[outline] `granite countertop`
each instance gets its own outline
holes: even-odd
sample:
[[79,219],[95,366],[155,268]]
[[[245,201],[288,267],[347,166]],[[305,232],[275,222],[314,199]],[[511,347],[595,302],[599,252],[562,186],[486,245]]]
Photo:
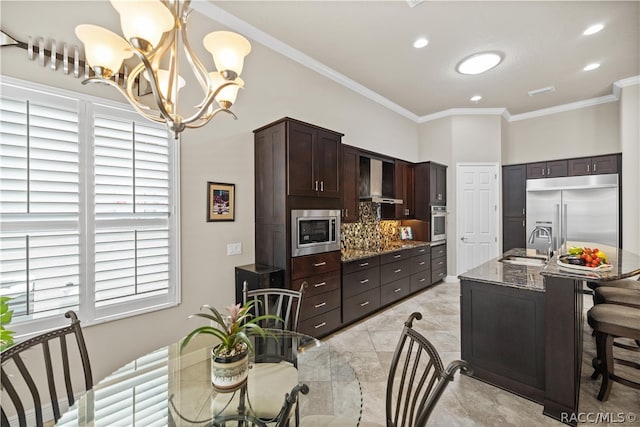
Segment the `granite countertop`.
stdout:
[[540,292],[545,292],[544,280],[540,273],[544,266],[531,266],[508,264],[500,262],[499,259],[508,256],[527,256],[538,255],[535,251],[519,248],[506,251],[504,254],[458,276],[462,280],[470,280],[485,283],[517,288]]
[[415,248],[425,246],[430,246],[429,242],[410,240],[397,240],[399,241],[394,241],[378,250],[368,249],[343,249],[341,253],[341,258],[342,262],[348,262],[370,257],[402,250]]
[[[600,282],[615,280],[636,276],[640,274],[640,255],[618,248],[587,242],[568,242],[558,252],[541,272],[542,276],[546,276]],[[568,252],[567,248],[572,246],[594,248],[598,248],[607,254],[609,263],[612,265],[612,269],[608,271],[588,271],[573,269],[563,264],[558,264],[558,255],[564,254]]]

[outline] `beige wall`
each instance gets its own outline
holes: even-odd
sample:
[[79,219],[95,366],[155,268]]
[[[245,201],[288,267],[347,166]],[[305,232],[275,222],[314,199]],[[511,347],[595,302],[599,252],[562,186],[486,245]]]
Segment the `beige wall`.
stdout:
[[[345,143],[408,160],[417,158],[418,129],[414,123],[299,65],[253,42],[253,51],[247,59],[243,75],[246,85],[233,109],[239,120],[223,114],[201,129],[185,131],[181,143],[181,245],[182,303],[178,307],[84,328],[96,380],[100,379],[133,358],[178,339],[196,325],[196,321],[187,319],[201,304],[208,303],[220,307],[230,304],[234,298],[234,266],[253,263],[254,257],[254,215],[253,130],[285,115],[345,133]],[[18,2],[2,0],[1,28],[21,41],[30,36],[52,38],[72,44],[80,44],[72,32],[79,23],[95,23],[119,32],[117,14],[107,2]],[[27,59],[25,51],[15,48],[3,48],[0,66],[3,75],[122,101],[111,88],[81,85],[81,80],[53,71]],[[206,181],[234,183],[236,187],[236,218],[234,222],[206,223]],[[200,42],[205,33],[221,28],[200,15],[193,14],[190,38],[202,61],[213,69],[213,61]],[[195,103],[197,90],[188,86],[181,91],[182,99],[191,106]],[[226,244],[241,241],[243,253],[237,256],[226,256]]]
[[627,250],[640,254],[640,124],[640,84],[622,88],[620,102],[620,143],[623,154],[622,159],[622,204],[623,226],[623,247]]
[[[458,163],[500,163],[502,131],[502,117],[497,115],[457,115],[443,118],[420,124],[419,143],[420,161],[430,160],[447,165],[447,234],[448,238],[447,255],[447,268],[449,277],[463,272],[457,272],[456,211],[456,190],[457,186],[456,171]],[[416,191],[428,191],[428,189],[416,189]]]
[[619,107],[617,101],[579,109],[567,111],[555,114],[509,122],[507,128],[507,138],[504,142],[502,160],[504,164],[511,164],[614,153],[620,152],[620,146]]

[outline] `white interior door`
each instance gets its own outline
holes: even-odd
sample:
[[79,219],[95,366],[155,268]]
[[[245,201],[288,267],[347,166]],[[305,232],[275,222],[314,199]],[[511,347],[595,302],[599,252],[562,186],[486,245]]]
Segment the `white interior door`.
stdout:
[[461,274],[481,264],[498,255],[497,231],[499,222],[497,197],[498,191],[498,164],[490,164],[460,163],[457,168],[457,261],[457,273]]

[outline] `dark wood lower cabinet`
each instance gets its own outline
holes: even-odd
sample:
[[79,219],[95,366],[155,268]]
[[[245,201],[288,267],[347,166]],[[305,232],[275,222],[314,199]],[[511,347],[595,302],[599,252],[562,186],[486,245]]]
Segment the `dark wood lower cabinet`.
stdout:
[[470,363],[474,371],[473,376],[487,382],[540,403],[544,401],[545,384],[545,293],[511,287],[461,280],[461,323],[462,359]]

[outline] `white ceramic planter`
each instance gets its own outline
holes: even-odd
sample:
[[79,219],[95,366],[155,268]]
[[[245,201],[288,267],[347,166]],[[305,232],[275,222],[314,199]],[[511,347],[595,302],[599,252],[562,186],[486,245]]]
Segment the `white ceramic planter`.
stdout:
[[230,357],[220,357],[212,355],[216,348],[212,349],[211,380],[214,387],[224,390],[228,390],[236,388],[244,382],[248,375],[248,361],[249,352],[247,348],[243,353]]

